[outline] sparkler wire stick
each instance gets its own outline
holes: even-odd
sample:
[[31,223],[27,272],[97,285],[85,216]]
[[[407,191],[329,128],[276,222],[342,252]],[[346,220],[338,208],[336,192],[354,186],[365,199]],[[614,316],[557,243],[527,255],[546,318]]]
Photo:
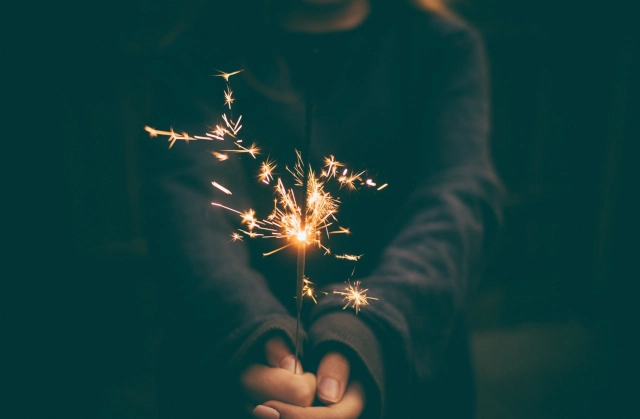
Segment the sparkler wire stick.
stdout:
[[303,240],[299,237],[297,261],[296,296],[296,306],[297,312],[295,342],[295,359],[294,374],[297,374],[297,368],[299,352],[299,333],[303,294],[305,262],[306,258],[306,216],[308,196],[308,179],[310,175],[310,157],[312,125],[314,97],[315,73],[315,63],[317,54],[317,50],[313,49],[311,54],[309,75],[307,89],[307,95],[305,103],[305,125],[303,157],[303,168],[302,166],[303,178],[301,208],[301,226],[300,231],[304,236]]

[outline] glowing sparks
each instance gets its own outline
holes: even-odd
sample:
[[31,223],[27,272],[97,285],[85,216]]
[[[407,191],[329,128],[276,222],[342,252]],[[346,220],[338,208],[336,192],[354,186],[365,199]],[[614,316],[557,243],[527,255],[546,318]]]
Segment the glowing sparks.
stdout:
[[250,209],[245,212],[241,214],[243,224],[247,224],[249,230],[252,230],[253,228],[258,226],[258,225],[255,218],[255,211],[252,209]]
[[358,189],[355,184],[356,180],[361,180],[361,176],[366,172],[364,171],[358,173],[354,173],[348,174],[348,169],[344,169],[341,176],[338,179],[341,185],[341,187],[346,186],[350,191]]
[[211,133],[206,133],[205,136],[197,136],[199,135],[190,136],[187,132],[177,133],[171,128],[170,131],[157,130],[157,129],[148,126],[144,126],[144,130],[149,133],[150,137],[164,136],[168,137],[169,148],[172,148],[176,141],[181,140],[188,142],[191,140],[210,140],[213,138],[220,140],[224,140],[224,134],[231,134],[223,128],[218,127]]
[[224,72],[216,69],[219,73],[212,76],[220,77],[225,78],[223,79],[227,82],[229,82],[229,78],[234,75],[241,73],[244,70],[240,70],[229,73]]
[[343,309],[345,309],[350,306],[354,308],[357,315],[363,306],[369,305],[369,300],[379,300],[376,298],[367,296],[366,293],[368,289],[359,289],[361,282],[357,281],[352,285],[349,280],[347,288],[342,292],[338,291],[334,291],[334,294],[338,294],[344,296],[343,301],[347,302]]
[[[284,239],[290,243],[275,250],[264,254],[266,256],[284,249],[293,243],[302,243],[315,245],[330,254],[330,248],[324,244],[322,231],[326,231],[326,237],[332,234],[349,234],[350,232],[347,228],[341,227],[333,228],[340,201],[325,190],[325,180],[317,176],[310,167],[307,176],[306,207],[304,214],[296,199],[294,189],[286,187],[281,177],[277,178],[274,187],[275,196],[273,210],[265,219],[258,219],[254,210],[249,210],[244,213],[234,210],[242,219],[241,223],[248,226],[249,233],[258,230],[266,232],[262,237],[269,238]],[[263,164],[257,178],[266,183],[273,178],[274,163],[267,160]],[[301,161],[300,153],[297,153],[297,162],[293,170],[287,170],[294,175],[295,183],[298,184],[301,180]]]
[[196,140],[196,138],[190,136],[185,132],[178,134],[171,127],[170,131],[165,131],[159,130],[145,125],[144,130],[149,133],[150,137],[156,137],[160,135],[169,137],[168,142],[170,143],[169,148],[171,148],[177,140],[183,140],[187,142],[190,140]]
[[[230,119],[227,118],[226,114],[223,114],[222,117],[227,127],[227,128],[231,130],[234,136],[239,132],[242,127],[243,126],[239,124],[242,118],[241,114],[236,122],[235,122]],[[224,130],[225,132],[230,134],[228,130]]]
[[340,229],[331,232],[331,234],[347,234],[347,235],[351,234],[350,230],[348,228],[340,227],[338,228]]
[[293,169],[291,169],[287,166],[285,166],[287,171],[292,175],[296,186],[303,186],[304,182],[304,171],[303,167],[304,165],[301,153],[297,150],[295,150],[296,155],[297,159]]
[[379,191],[387,187],[388,185],[388,183],[386,183],[376,189],[378,190]]
[[[285,166],[286,170],[292,177],[291,186],[285,186],[285,182],[275,174],[276,164],[269,157],[262,161],[256,177],[259,182],[269,185],[273,182],[274,198],[273,209],[265,218],[259,217],[254,209],[242,211],[212,201],[212,205],[234,213],[240,218],[239,229],[231,234],[231,242],[242,241],[246,237],[250,238],[281,239],[283,243],[263,255],[268,256],[292,246],[302,249],[303,255],[308,244],[323,250],[325,255],[332,253],[326,242],[332,234],[351,234],[350,229],[338,226],[337,213],[341,200],[330,193],[328,187],[330,182],[337,183],[335,190],[345,188],[351,191],[367,186],[380,190],[386,187],[386,183],[378,187],[374,179],[362,177],[368,171],[353,171],[340,162],[332,155],[324,158],[323,166],[317,175],[311,167],[303,161],[302,154],[296,149],[296,161],[292,168]],[[178,133],[172,128],[165,132],[145,125],[144,130],[152,137],[166,136],[170,148],[178,141],[205,140],[232,141],[234,146],[228,145],[208,152],[221,162],[229,159],[229,153],[247,153],[256,160],[261,151],[254,141],[249,147],[244,145],[239,133],[242,128],[242,114],[235,120],[223,113],[219,122],[202,135],[191,135],[186,132]],[[358,314],[362,306],[369,304],[368,300],[378,299],[366,296],[367,289],[360,289],[360,281],[350,283],[344,292],[333,291],[343,296],[347,304],[343,307],[353,306]],[[227,73],[216,69],[219,74],[212,75],[224,79],[226,83],[224,94],[224,106],[231,109],[235,99],[229,81],[231,76],[239,74],[242,70]],[[310,298],[317,303],[317,294],[310,279],[300,274],[298,284],[302,283],[302,293],[297,296]],[[336,254],[335,258],[356,262],[364,255]],[[212,180],[211,185],[226,194],[231,195],[232,191]],[[299,200],[305,199],[300,206],[296,198],[296,192]],[[307,189],[300,190],[305,184]]]
[[231,105],[235,100],[232,96],[232,92],[229,86],[227,86],[227,90],[224,91],[225,102],[225,105],[228,105],[229,109],[231,109]]
[[225,193],[231,195],[232,193],[231,191],[214,181],[215,182],[211,182],[213,186]]
[[228,159],[228,155],[226,154],[213,151],[212,152],[209,152],[220,161],[224,161]]
[[[304,277],[303,279],[302,296],[310,298],[317,304],[317,295],[314,286],[313,288],[314,283],[310,281],[307,277]],[[328,293],[324,292],[320,292],[325,295]]]
[[158,131],[152,127],[146,126],[145,125],[144,130],[149,133],[150,137],[157,137],[158,135]]
[[274,162],[268,159],[261,164],[261,168],[258,177],[259,181],[264,183],[268,185],[272,179],[273,181],[273,171],[276,166]]
[[[238,230],[250,237],[283,239],[290,243],[262,255],[268,256],[297,243],[316,246],[324,251],[327,256],[332,251],[323,239],[335,234],[352,234],[348,228],[337,226],[337,216],[340,200],[326,190],[327,182],[334,178],[341,187],[345,185],[352,190],[367,183],[361,180],[364,171],[354,173],[345,168],[339,176],[338,168],[344,165],[331,156],[326,158],[324,168],[318,176],[310,166],[307,171],[306,207],[304,215],[293,188],[286,187],[282,178],[274,176],[275,163],[267,158],[262,164],[256,178],[261,182],[267,184],[274,180],[277,182],[274,186],[275,198],[272,212],[265,218],[258,218],[254,210],[249,210],[244,213],[234,210],[242,219],[242,224],[248,225],[248,232]],[[294,186],[302,186],[305,175],[301,153],[296,150],[296,162],[293,167],[285,166],[293,179]],[[228,152],[249,153],[253,155],[257,153],[255,144],[248,148],[235,143],[239,150],[222,150]],[[357,262],[363,255],[339,254],[335,258]],[[359,178],[361,183],[355,184]],[[376,183],[369,179],[371,183]]]
[[224,141],[224,137],[228,132],[227,130],[219,125],[215,125],[217,126],[211,130],[211,132],[206,133],[206,136],[217,139],[223,141]]
[[334,156],[330,154],[330,156],[325,158],[325,169],[322,173],[323,176],[328,178],[333,177],[335,177],[339,168],[344,166],[343,164],[335,160]]
[[356,255],[344,254],[342,255],[336,255],[334,256],[338,259],[343,259],[351,261],[357,261],[364,255]]
[[256,156],[256,155],[260,154],[261,149],[254,143],[249,147],[245,147],[241,145],[237,142],[233,143],[239,148],[235,150],[220,150],[224,152],[237,153],[247,153],[251,155],[255,160]]

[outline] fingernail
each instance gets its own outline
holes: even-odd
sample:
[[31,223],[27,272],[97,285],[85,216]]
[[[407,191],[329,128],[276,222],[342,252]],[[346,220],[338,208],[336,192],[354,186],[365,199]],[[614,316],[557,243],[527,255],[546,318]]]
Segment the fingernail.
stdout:
[[294,372],[295,364],[295,359],[294,355],[290,355],[286,357],[281,361],[281,368],[288,370],[293,373]]
[[280,419],[280,413],[276,410],[272,408],[262,405],[258,405],[253,411],[253,415],[258,418],[261,419]]
[[339,400],[339,385],[338,381],[332,378],[323,378],[319,384],[318,388],[320,396],[325,400],[331,402],[337,403]]
[[297,366],[297,370],[295,369],[296,363],[295,357],[294,355],[290,355],[286,357],[281,361],[281,368],[283,368],[293,373],[294,373],[295,370],[297,374],[302,374],[302,367],[300,363],[298,361]]

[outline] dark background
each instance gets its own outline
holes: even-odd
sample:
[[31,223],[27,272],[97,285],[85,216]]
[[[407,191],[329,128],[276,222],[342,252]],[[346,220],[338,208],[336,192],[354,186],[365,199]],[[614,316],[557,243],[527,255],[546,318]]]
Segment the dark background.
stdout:
[[[633,417],[636,413],[637,352],[631,346],[637,335],[638,229],[638,144],[640,137],[640,12],[637,1],[588,2],[577,0],[459,0],[454,9],[478,28],[485,38],[492,75],[493,118],[492,149],[496,166],[508,189],[503,235],[469,311],[476,365],[479,418],[548,418]],[[181,21],[181,2],[132,0],[126,4],[63,3],[26,5],[6,19],[3,43],[6,106],[3,141],[4,245],[3,318],[6,324],[4,376],[11,391],[3,393],[3,411],[22,417],[155,418],[153,373],[162,315],[157,304],[157,291],[145,244],[140,189],[143,180],[141,134],[147,105],[139,70],[154,43]]]

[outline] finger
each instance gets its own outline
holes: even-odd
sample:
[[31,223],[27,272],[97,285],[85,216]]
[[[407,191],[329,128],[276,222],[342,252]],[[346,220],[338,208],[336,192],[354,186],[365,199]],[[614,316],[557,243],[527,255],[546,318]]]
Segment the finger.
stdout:
[[326,404],[331,404],[339,402],[342,398],[349,379],[350,370],[350,366],[349,362],[345,356],[337,352],[328,352],[322,359],[318,367],[317,373],[318,387],[318,398]]
[[279,368],[283,368],[293,373],[295,371],[299,374],[303,373],[302,367],[299,361],[298,362],[297,370],[295,357],[292,353],[290,348],[286,341],[279,335],[268,340],[265,345],[265,352],[268,365]]
[[258,405],[253,409],[252,413],[255,418],[262,419],[280,419],[280,413],[276,410],[270,407],[262,405]]
[[[254,417],[261,419],[357,419],[361,414],[364,409],[365,403],[365,396],[361,385],[357,382],[353,382],[348,387],[341,401],[332,405],[321,407],[299,407],[277,401],[269,401],[253,410]],[[279,412],[279,416],[276,416],[273,411]]]
[[316,380],[314,374],[308,373],[295,375],[285,369],[268,367],[264,365],[254,364],[245,370],[241,377],[241,383],[245,392],[250,399],[257,403],[262,403],[268,400],[276,400],[295,405],[305,407],[311,405],[315,397],[316,389]]

